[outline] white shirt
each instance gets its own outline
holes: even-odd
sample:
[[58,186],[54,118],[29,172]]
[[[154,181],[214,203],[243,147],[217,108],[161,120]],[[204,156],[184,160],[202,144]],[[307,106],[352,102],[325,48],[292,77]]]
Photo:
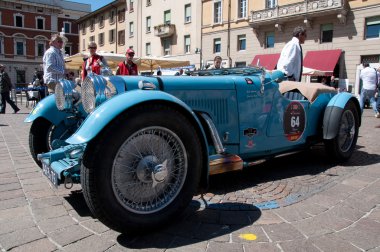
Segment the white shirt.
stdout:
[[362,79],[363,85],[362,87],[367,90],[375,90],[376,88],[377,79],[376,78],[376,70],[370,67],[366,67],[360,71],[360,78]]
[[300,78],[301,72],[301,48],[299,43],[299,39],[293,36],[292,40],[287,43],[283,49],[277,64],[277,70],[281,70],[282,71],[288,76],[293,76],[297,82]]
[[44,79],[44,83],[48,84],[51,83],[56,83],[61,79],[64,77],[65,68],[65,63],[61,50],[58,49],[53,46],[50,46],[50,47],[45,53],[43,57]]

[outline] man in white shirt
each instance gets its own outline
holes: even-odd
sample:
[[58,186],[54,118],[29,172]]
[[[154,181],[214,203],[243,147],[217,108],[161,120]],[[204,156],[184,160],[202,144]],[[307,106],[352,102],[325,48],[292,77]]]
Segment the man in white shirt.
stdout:
[[377,85],[378,79],[377,75],[376,70],[370,67],[368,63],[363,63],[364,68],[360,73],[360,78],[362,81],[362,87],[360,95],[360,108],[363,113],[364,103],[366,99],[369,99],[371,105],[375,113],[375,117],[380,118],[380,115],[377,109],[376,105],[375,94],[377,90]]
[[293,32],[293,36],[292,40],[287,43],[283,49],[277,64],[277,69],[283,71],[288,78],[288,80],[297,81],[301,81],[302,72],[303,64],[303,56],[301,44],[304,44],[307,36],[305,27],[297,26]]

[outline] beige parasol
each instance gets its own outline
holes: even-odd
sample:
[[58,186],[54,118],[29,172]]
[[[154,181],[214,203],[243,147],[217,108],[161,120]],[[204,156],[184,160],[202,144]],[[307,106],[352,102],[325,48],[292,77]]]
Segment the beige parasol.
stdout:
[[162,69],[167,68],[171,68],[189,66],[190,62],[187,60],[176,60],[164,57],[154,57],[147,56],[145,57],[136,58],[134,61],[138,66],[138,70],[141,71],[145,71],[149,70],[153,73],[153,70],[159,68],[159,67]]
[[[89,57],[89,53],[85,52],[81,52],[71,56],[65,57],[65,67],[68,69],[78,69],[82,66],[83,62],[83,58],[85,58]],[[118,63],[124,61],[126,58],[124,54],[107,53],[103,52],[97,52],[97,54],[103,56],[106,60],[109,66],[114,71],[117,67]]]

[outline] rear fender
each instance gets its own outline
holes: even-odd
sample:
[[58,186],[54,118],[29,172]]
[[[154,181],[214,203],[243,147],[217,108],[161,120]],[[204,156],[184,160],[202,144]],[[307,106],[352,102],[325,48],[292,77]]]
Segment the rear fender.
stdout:
[[[345,92],[341,92],[343,93],[339,93],[332,98],[325,109],[323,121],[323,138],[327,140],[335,138],[338,132],[339,124],[339,120],[338,120],[341,116],[344,108],[349,101],[352,101],[354,104],[360,116],[360,108],[358,100],[352,94]],[[361,118],[359,115],[359,128],[361,124]]]
[[25,122],[32,122],[39,118],[44,118],[52,123],[52,124],[57,125],[61,122],[65,120],[67,117],[72,115],[72,114],[65,111],[60,111],[56,106],[55,99],[55,95],[50,95],[45,98],[39,102],[37,104],[24,121]]
[[[208,148],[206,135],[201,123],[194,112],[193,112],[189,106],[177,98],[167,93],[160,91],[133,90],[113,97],[102,104],[89,115],[81,126],[71,137],[66,140],[67,143],[72,144],[80,144],[87,143],[93,139],[113,120],[122,113],[136,106],[149,102],[164,102],[171,105],[180,111],[191,121],[199,136],[201,141],[204,158],[203,161],[203,169],[202,174],[208,174],[209,167],[208,156]],[[208,182],[208,176],[202,176],[202,185],[206,186]]]

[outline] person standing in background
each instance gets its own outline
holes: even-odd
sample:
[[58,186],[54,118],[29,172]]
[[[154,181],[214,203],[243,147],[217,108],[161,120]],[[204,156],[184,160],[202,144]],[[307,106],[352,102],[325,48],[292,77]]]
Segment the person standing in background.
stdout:
[[286,76],[287,76],[288,80],[295,81],[301,81],[303,65],[303,56],[301,44],[304,44],[307,36],[305,28],[300,26],[296,26],[293,32],[293,36],[292,40],[288,42],[282,50],[280,57],[277,64],[277,69],[283,71]]
[[6,102],[10,104],[14,111],[14,113],[16,113],[20,110],[17,106],[10,98],[10,92],[12,88],[11,80],[10,79],[8,75],[5,71],[5,66],[1,64],[0,65],[0,89],[1,99],[0,110],[0,114],[5,114],[6,108]]
[[90,55],[88,58],[84,58],[84,61],[82,65],[82,82],[86,77],[89,71],[99,75],[101,74],[101,68],[104,67],[108,67],[107,61],[106,61],[104,57],[97,54],[96,52],[97,48],[97,44],[93,41],[88,42],[88,48]]
[[377,109],[375,98],[375,94],[377,90],[377,82],[378,80],[377,75],[377,71],[369,66],[369,63],[363,63],[363,65],[364,69],[361,70],[360,75],[360,79],[362,80],[363,84],[360,95],[360,108],[362,113],[363,111],[365,99],[369,99],[371,105],[375,113],[375,118],[380,118],[380,115]]
[[130,48],[126,51],[126,60],[124,61],[119,63],[116,71],[116,75],[136,75],[138,74],[138,70],[137,65],[133,62],[133,58],[135,54],[134,50]]
[[215,56],[213,66],[212,66],[209,68],[207,69],[220,69],[224,68],[222,66],[222,60],[221,56]]
[[59,34],[54,34],[51,38],[50,44],[50,48],[46,51],[43,57],[44,79],[44,83],[47,85],[49,94],[53,94],[55,91],[55,87],[59,80],[64,78],[64,74],[65,70],[64,69],[65,65],[64,58],[62,54],[61,50],[63,46],[63,39]]

